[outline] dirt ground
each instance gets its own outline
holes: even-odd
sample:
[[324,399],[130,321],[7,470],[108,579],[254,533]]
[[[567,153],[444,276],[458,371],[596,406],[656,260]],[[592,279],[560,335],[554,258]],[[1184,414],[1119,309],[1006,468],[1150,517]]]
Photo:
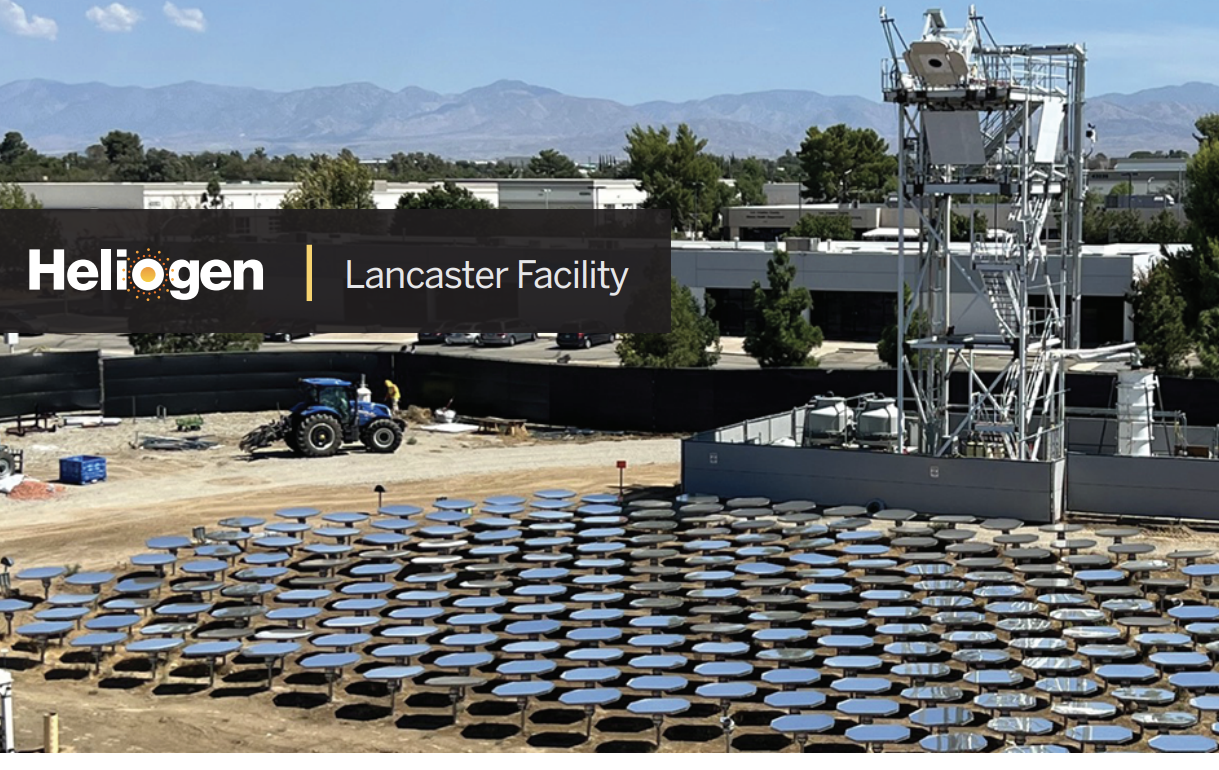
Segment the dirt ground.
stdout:
[[[58,476],[58,458],[80,453],[107,456],[109,480],[86,487],[66,487],[54,500],[16,502],[0,497],[0,550],[21,568],[38,565],[62,565],[101,570],[118,567],[125,557],[142,551],[145,539],[162,534],[188,534],[193,526],[210,526],[230,515],[270,516],[276,508],[306,504],[328,510],[369,510],[376,506],[375,484],[386,486],[385,503],[427,504],[442,495],[475,497],[563,486],[582,493],[618,491],[617,459],[628,460],[627,486],[672,486],[679,478],[679,442],[675,439],[589,441],[583,439],[538,441],[474,435],[448,436],[412,429],[407,434],[417,442],[403,445],[395,455],[367,455],[358,449],[330,459],[300,459],[278,449],[263,450],[251,461],[234,448],[240,436],[273,415],[206,415],[202,436],[216,436],[224,445],[214,450],[171,452],[132,449],[136,434],[177,435],[173,421],[142,420],[113,427],[66,429],[4,440],[26,450],[26,475],[50,482]],[[17,745],[23,750],[40,750],[43,713],[58,712],[61,726],[61,750],[78,752],[451,751],[537,750],[583,736],[583,725],[557,725],[559,737],[546,739],[547,727],[533,726],[535,747],[519,736],[495,739],[517,721],[517,713],[463,714],[457,730],[452,729],[446,704],[428,696],[392,717],[370,704],[388,703],[378,692],[361,691],[357,676],[345,679],[356,695],[337,690],[333,704],[293,696],[299,690],[321,692],[321,687],[277,683],[274,690],[219,686],[212,695],[154,694],[146,671],[108,672],[101,677],[45,679],[43,669],[14,670]],[[0,657],[14,640],[0,639]],[[20,669],[16,655],[4,665]],[[356,722],[366,720],[368,729],[353,729]]]
[[[369,510],[376,505],[375,484],[386,486],[385,503],[427,504],[440,495],[474,497],[563,486],[582,493],[618,490],[615,460],[627,460],[626,482],[631,488],[670,487],[679,480],[679,443],[676,439],[540,441],[471,435],[454,437],[413,429],[407,434],[416,440],[389,456],[366,455],[358,450],[329,459],[298,459],[279,449],[264,450],[252,461],[235,450],[238,437],[271,415],[207,415],[203,433],[221,440],[221,448],[196,452],[156,452],[131,448],[135,434],[176,435],[173,424],[147,420],[106,428],[65,430],[4,440],[25,449],[28,475],[53,482],[59,456],[97,454],[108,457],[110,478],[102,484],[65,488],[53,501],[0,501],[0,555],[12,556],[18,569],[39,565],[64,565],[89,570],[116,569],[152,536],[184,533],[236,514],[268,517],[276,508],[305,504],[328,510]],[[222,672],[213,690],[195,693],[197,679],[159,673],[159,684],[149,684],[146,666],[106,663],[99,678],[79,664],[45,669],[21,664],[31,653],[23,650],[0,663],[15,673],[16,739],[21,750],[38,751],[42,745],[42,714],[59,713],[62,750],[73,752],[434,752],[650,750],[654,735],[649,721],[619,717],[599,718],[597,741],[585,741],[583,721],[547,702],[532,705],[528,730],[522,735],[515,707],[476,694],[453,727],[444,696],[416,691],[391,717],[383,691],[350,674],[337,686],[334,702],[323,702],[324,684],[298,671],[278,680],[271,692],[241,667]],[[699,703],[683,718],[667,721],[666,752],[723,752],[714,706]],[[1177,528],[1147,532],[1140,540],[1156,545],[1156,557],[1181,548],[1219,548],[1218,536]],[[750,724],[745,711],[733,744],[739,750],[795,750],[763,723]],[[839,736],[832,744],[810,745],[808,750],[850,751]],[[0,660],[14,640],[0,638]],[[64,652],[52,647],[50,661]],[[1088,529],[1071,537],[1089,537]]]

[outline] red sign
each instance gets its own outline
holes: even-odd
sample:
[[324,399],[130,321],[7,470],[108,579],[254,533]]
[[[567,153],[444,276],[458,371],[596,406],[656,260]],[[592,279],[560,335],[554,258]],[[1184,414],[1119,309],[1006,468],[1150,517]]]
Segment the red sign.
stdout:
[[618,469],[624,469],[628,466],[627,465],[626,461],[622,460],[618,460],[616,465]]

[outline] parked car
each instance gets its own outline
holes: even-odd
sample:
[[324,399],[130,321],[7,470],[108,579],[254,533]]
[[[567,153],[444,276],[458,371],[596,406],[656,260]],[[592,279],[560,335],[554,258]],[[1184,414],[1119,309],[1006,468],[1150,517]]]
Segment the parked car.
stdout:
[[0,310],[0,332],[16,333],[34,336],[47,333],[49,327],[46,323],[27,311],[19,309]]
[[417,342],[421,344],[439,344],[444,342],[447,334],[455,331],[459,324],[453,321],[444,321],[431,330],[420,331],[417,336]]
[[454,327],[453,331],[445,334],[444,341],[444,345],[474,345],[481,344],[480,335],[477,325],[472,323],[464,323]]
[[603,323],[593,320],[582,320],[565,324],[560,330],[557,336],[557,343],[560,348],[590,348],[595,345],[615,342],[616,334],[610,331]]
[[538,339],[538,334],[536,330],[520,319],[497,319],[480,325],[482,330],[480,337],[480,344],[487,345],[514,345],[520,342],[530,342]]
[[262,334],[265,342],[290,342],[294,339],[312,336],[315,332],[312,324],[306,321],[295,320],[283,321],[276,319],[263,319],[259,324],[264,328],[276,328],[281,331]]

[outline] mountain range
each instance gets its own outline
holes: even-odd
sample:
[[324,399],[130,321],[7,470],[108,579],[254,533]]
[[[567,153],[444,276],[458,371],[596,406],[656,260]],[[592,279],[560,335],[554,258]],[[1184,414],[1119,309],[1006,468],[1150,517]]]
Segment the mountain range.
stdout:
[[[891,139],[896,118],[891,106],[857,96],[828,96],[805,90],[773,90],[680,102],[655,101],[630,106],[606,99],[573,96],[523,82],[504,80],[457,94],[442,94],[412,86],[395,92],[365,82],[284,92],[190,82],[153,88],[111,86],[99,83],[69,84],[45,80],[23,80],[0,86],[0,131],[19,130],[33,147],[47,154],[81,151],[113,128],[137,132],[147,146],[183,151],[264,149],[271,154],[330,152],[346,147],[364,157],[385,157],[394,152],[425,151],[452,158],[479,159],[532,155],[543,148],[555,148],[581,161],[601,154],[623,156],[624,135],[633,125],[689,124],[717,154],[776,156],[798,147],[808,126],[841,123],[874,129]],[[1096,125],[1100,141],[1096,150],[1112,157],[1138,150],[1194,149],[1193,122],[1199,115],[1219,111],[1219,86],[1202,82],[1089,98],[1087,120]]]

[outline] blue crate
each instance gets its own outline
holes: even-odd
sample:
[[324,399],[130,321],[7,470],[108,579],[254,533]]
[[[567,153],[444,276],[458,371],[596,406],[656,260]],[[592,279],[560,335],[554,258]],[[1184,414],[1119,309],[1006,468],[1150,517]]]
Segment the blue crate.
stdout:
[[103,481],[107,478],[106,463],[106,458],[98,456],[81,455],[60,459],[60,482],[79,485],[89,484]]

